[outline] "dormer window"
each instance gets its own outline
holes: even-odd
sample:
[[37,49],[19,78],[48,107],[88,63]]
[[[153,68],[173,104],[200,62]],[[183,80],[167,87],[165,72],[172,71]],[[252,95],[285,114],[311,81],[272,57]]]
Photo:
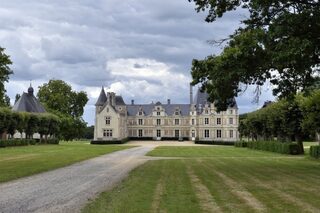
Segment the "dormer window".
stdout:
[[160,110],[160,107],[157,107],[157,110]]
[[105,120],[106,125],[110,125],[111,123],[111,117],[106,117]]
[[175,115],[179,115],[180,114],[179,111],[175,111]]
[[142,111],[138,111],[140,112],[138,113],[140,116],[144,114],[143,113]]
[[160,116],[160,112],[157,112],[157,116]]

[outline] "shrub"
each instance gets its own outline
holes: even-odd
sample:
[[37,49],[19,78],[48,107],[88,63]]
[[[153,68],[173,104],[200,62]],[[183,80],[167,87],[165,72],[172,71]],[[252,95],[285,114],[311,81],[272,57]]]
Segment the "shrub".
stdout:
[[310,156],[316,158],[320,158],[320,146],[311,146],[310,149]]
[[251,142],[247,142],[247,147],[251,149],[263,150],[266,151],[275,152],[283,154],[289,154],[293,155],[302,154],[300,150],[299,145],[295,143],[278,142],[272,141],[249,141]]
[[29,139],[11,139],[7,140],[0,140],[0,147],[6,147],[19,146],[23,146],[32,145],[36,143],[35,140]]
[[91,144],[99,145],[103,145],[118,144],[123,144],[129,141],[129,138],[125,138],[121,140],[109,140],[111,141],[105,140],[93,140],[92,139]]
[[197,140],[196,139],[195,144],[200,144],[215,145],[228,145],[232,146],[236,143],[233,141],[205,141]]
[[57,144],[58,146],[59,142],[59,139],[57,138],[50,138],[52,139],[47,139],[46,143],[47,141],[47,144]]
[[247,147],[248,146],[248,142],[244,141],[240,141],[235,143],[234,142],[235,147]]

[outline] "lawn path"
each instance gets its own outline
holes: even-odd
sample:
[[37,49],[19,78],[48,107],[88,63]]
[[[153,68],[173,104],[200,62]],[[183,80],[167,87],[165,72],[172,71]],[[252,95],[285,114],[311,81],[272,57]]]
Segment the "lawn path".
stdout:
[[207,212],[209,213],[214,212],[218,213],[222,212],[220,208],[215,201],[211,194],[209,190],[201,181],[194,172],[190,166],[188,166],[188,170],[187,171],[191,181],[195,190],[196,195],[198,198],[201,208],[203,212]]
[[153,149],[153,147],[137,147],[130,149],[119,151],[74,164],[70,166],[44,173],[5,183],[0,184],[0,212],[6,213],[33,212],[79,212],[83,206],[88,200],[92,199],[101,192],[112,188],[114,185],[127,176],[130,171],[148,160],[148,157],[144,157],[145,154]]
[[266,211],[266,207],[256,198],[248,191],[238,183],[234,180],[230,178],[224,174],[220,172],[216,171],[214,171],[226,184],[230,189],[232,193],[239,197],[241,199],[242,199],[250,206],[258,212],[264,212]]

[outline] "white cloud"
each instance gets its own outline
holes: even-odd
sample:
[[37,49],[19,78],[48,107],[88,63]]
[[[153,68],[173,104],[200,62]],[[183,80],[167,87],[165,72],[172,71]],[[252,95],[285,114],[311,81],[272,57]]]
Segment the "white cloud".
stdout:
[[[5,47],[13,62],[12,68],[14,73],[7,85],[8,93],[13,100],[16,94],[26,90],[30,79],[37,86],[42,84],[53,78],[69,82],[77,90],[85,90],[88,94],[90,99],[88,105],[85,109],[85,119],[92,124],[94,113],[94,104],[103,84],[116,92],[123,95],[127,102],[133,99],[145,103],[157,100],[164,101],[170,97],[173,102],[188,103],[188,86],[190,79],[190,66],[193,58],[201,59],[213,53],[219,53],[220,48],[208,45],[207,40],[224,38],[235,30],[239,24],[239,20],[243,18],[243,11],[237,12],[232,12],[217,22],[209,24],[204,21],[205,13],[197,14],[194,9],[194,4],[184,0],[168,0],[158,1],[142,0],[138,1],[130,0],[101,0],[91,1],[87,0],[67,1],[10,0],[1,2],[0,9],[0,46]],[[251,103],[243,102],[243,106],[250,106]]]

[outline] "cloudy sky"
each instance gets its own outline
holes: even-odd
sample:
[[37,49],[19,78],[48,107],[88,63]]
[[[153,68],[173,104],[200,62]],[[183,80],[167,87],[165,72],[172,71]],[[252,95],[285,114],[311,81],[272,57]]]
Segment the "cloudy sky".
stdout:
[[[61,79],[71,84],[74,89],[86,91],[90,99],[85,109],[84,119],[91,125],[94,120],[94,105],[103,84],[108,90],[121,94],[128,104],[133,98],[136,103],[150,103],[158,100],[164,102],[169,98],[175,103],[188,103],[189,97],[190,67],[193,58],[201,59],[208,55],[221,52],[221,48],[208,45],[208,40],[224,38],[235,30],[246,15],[244,11],[236,11],[229,14],[215,23],[208,23],[204,21],[205,13],[197,14],[194,9],[194,4],[184,0],[135,0],[67,0],[2,0],[0,6],[0,46],[6,48],[6,53],[10,55],[13,62],[12,68],[14,72],[6,86],[8,95],[14,101],[15,94],[25,92],[31,80],[36,92],[39,86],[51,79]],[[266,100],[273,99],[267,86],[264,90],[259,104],[252,104],[253,93],[250,89],[237,99],[241,113],[254,110]]]

